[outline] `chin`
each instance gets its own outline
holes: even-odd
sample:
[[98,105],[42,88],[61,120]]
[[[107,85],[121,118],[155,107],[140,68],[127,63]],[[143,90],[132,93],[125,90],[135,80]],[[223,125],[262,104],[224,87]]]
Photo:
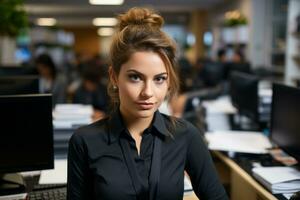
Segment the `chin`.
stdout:
[[156,110],[150,109],[152,110],[142,110],[136,111],[136,116],[142,118],[148,118],[153,116]]

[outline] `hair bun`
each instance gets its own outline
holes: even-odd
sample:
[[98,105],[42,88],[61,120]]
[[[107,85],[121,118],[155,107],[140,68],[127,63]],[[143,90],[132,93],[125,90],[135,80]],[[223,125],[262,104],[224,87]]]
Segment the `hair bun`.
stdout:
[[137,25],[135,26],[144,25],[148,25],[154,28],[161,28],[164,22],[163,18],[159,15],[153,11],[149,9],[145,8],[140,8],[134,7],[136,8],[132,8],[126,12],[126,13],[119,16],[119,29],[121,30],[130,25]]

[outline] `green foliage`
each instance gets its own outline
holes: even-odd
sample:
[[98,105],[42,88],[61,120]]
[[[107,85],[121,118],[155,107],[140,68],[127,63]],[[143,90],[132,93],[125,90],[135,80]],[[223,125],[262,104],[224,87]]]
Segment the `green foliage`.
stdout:
[[248,21],[246,17],[238,11],[237,10],[235,11],[230,11],[225,13],[225,17],[224,26],[231,27],[237,26],[240,25],[247,25],[248,23]]
[[12,36],[12,37],[16,36],[23,30],[27,27],[28,27],[28,18],[26,13],[23,7],[23,0],[0,0],[0,35],[5,35]]
[[225,26],[231,27],[241,25],[247,25],[247,23],[248,23],[246,18],[233,18],[225,20],[224,25]]

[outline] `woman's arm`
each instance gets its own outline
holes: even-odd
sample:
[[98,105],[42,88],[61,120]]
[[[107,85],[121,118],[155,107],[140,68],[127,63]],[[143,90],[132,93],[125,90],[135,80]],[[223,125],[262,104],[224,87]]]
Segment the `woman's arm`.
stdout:
[[91,199],[92,193],[92,186],[91,182],[92,182],[89,169],[88,168],[87,152],[86,151],[85,145],[82,138],[78,135],[75,133],[71,138],[69,142],[68,161],[68,172],[67,195],[67,199],[70,200],[82,200]]
[[219,180],[218,176],[209,152],[198,130],[194,127],[190,126],[190,131],[192,132],[191,136],[188,141],[187,159],[185,168],[191,179],[192,184],[194,191],[198,197],[202,200],[228,200],[226,193],[222,185]]

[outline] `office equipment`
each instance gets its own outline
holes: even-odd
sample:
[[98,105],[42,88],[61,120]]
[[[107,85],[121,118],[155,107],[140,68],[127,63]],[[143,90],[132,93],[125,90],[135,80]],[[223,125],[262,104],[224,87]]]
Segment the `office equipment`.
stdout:
[[299,121],[300,115],[300,91],[298,88],[294,88],[287,86],[277,84],[273,84],[273,97],[272,101],[271,122],[271,133],[270,137],[273,142],[290,155],[294,157],[299,163],[300,161],[300,125]]
[[40,190],[52,189],[57,188],[65,187],[66,185],[66,183],[62,183],[60,184],[40,184],[34,185],[33,190],[33,191]]
[[296,192],[300,190],[300,173],[297,169],[290,167],[257,167],[252,169],[253,173],[253,176],[270,190],[273,194],[282,193],[292,193]]
[[15,194],[11,195],[0,196],[0,200],[26,200],[27,194],[28,193],[23,193],[19,194]]
[[0,77],[0,95],[7,95],[26,94],[38,94],[39,92],[39,78],[36,76],[8,76],[6,77]]
[[52,200],[66,200],[66,195],[67,191],[66,190],[66,186],[64,187],[47,189],[42,190],[38,190],[30,192],[28,196],[28,200],[45,200],[43,199]]
[[203,79],[205,86],[210,87],[214,87],[221,83],[223,79],[224,73],[224,67],[222,63],[216,62],[206,62],[203,69]]
[[[52,108],[51,95],[43,95],[22,95],[0,96],[0,108],[1,112],[0,119],[1,124],[0,133],[0,194],[6,194],[13,189],[8,190],[5,186],[6,183],[13,184],[13,180],[1,180],[1,178],[5,179],[4,173],[12,173],[24,171],[29,171],[53,168],[54,163],[53,146]],[[16,183],[15,188],[22,185]]]
[[231,62],[227,62],[223,64],[224,66],[224,79],[226,80],[230,79],[230,77],[231,73],[236,72],[247,73],[248,75],[251,71],[251,67],[249,63],[248,62],[238,63]]
[[31,75],[38,75],[38,74],[37,70],[33,67],[17,66],[0,66],[0,77],[10,76],[14,76]]
[[[251,173],[247,168],[252,166],[246,166],[242,165],[236,157],[243,156],[241,157],[247,156],[247,158],[249,154],[237,154],[236,153],[234,157],[230,157],[225,153],[218,151],[211,151],[214,161],[216,167],[220,175],[221,181],[227,185],[228,189],[227,191],[230,191],[230,200],[251,200],[255,199],[266,200],[283,200],[282,195],[278,194],[274,195],[262,186],[259,182],[255,180]],[[256,157],[262,155],[253,155]]]
[[232,72],[230,78],[230,93],[232,104],[237,108],[240,115],[242,115],[246,116],[255,121],[258,117],[258,104],[259,100],[258,93],[258,81],[259,81],[258,77],[249,74],[238,72]]
[[207,133],[205,135],[206,140],[207,138],[209,149],[214,150],[216,150],[238,152],[246,153],[261,154],[267,153],[267,149],[272,147],[272,146],[267,137],[262,134],[263,133],[257,132],[234,131],[215,131],[217,132]]

